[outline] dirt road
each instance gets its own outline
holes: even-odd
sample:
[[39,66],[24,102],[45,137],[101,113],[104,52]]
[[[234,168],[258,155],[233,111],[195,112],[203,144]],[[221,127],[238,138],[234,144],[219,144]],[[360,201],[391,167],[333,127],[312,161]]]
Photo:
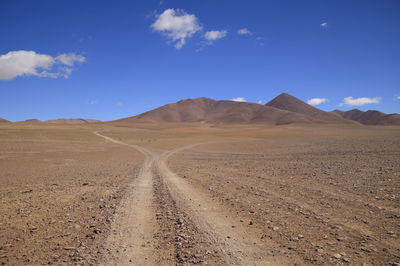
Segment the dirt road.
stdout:
[[98,136],[117,144],[129,146],[136,149],[145,155],[145,160],[139,175],[131,185],[130,194],[120,206],[107,244],[109,252],[104,259],[104,263],[127,264],[132,263],[137,265],[152,264],[199,263],[218,263],[263,265],[302,262],[301,258],[291,257],[290,261],[284,256],[276,255],[274,244],[260,238],[261,233],[255,228],[250,229],[237,214],[232,214],[221,205],[195,189],[183,177],[179,177],[168,168],[167,163],[168,156],[200,144],[193,144],[169,151],[159,151],[132,144],[122,142],[103,135],[97,132],[93,132]]

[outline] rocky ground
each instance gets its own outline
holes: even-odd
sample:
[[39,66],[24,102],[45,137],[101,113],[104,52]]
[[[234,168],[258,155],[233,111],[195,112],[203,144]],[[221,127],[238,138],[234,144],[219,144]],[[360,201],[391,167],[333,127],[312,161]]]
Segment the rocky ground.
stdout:
[[129,126],[123,125],[48,126],[1,126],[0,132],[0,264],[137,264],[141,265],[234,264],[246,265],[331,264],[394,264],[400,261],[399,221],[400,163],[400,132],[398,128],[380,127],[337,128],[281,127],[268,128],[243,126],[227,127],[207,127],[203,125],[142,125]]
[[248,231],[261,230],[260,239],[269,239],[278,244],[277,251],[282,253],[282,248],[286,248],[289,256],[300,255],[306,264],[387,264],[400,262],[400,226],[400,136],[370,137],[371,136],[349,137],[320,136],[322,137],[277,137],[266,140],[203,145],[175,154],[169,161],[172,170],[200,191],[210,196],[213,200],[222,204],[234,214],[239,214],[248,226]]
[[115,147],[97,138],[90,132],[75,129],[41,128],[30,129],[22,128],[1,128],[0,133],[0,261],[1,264],[96,263],[104,251],[104,243],[110,229],[116,207],[126,193],[126,185],[133,180],[143,159],[141,154],[135,150],[122,147]]

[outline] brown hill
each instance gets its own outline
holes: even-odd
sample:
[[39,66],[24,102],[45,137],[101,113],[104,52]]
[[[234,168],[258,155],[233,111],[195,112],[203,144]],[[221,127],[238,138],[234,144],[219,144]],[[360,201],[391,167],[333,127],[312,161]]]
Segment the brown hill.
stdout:
[[1,118],[0,119],[0,123],[11,123],[11,122],[5,119]]
[[128,122],[197,122],[220,123],[256,123],[279,124],[287,124],[299,122],[313,122],[315,119],[305,116],[305,115],[282,110],[276,108],[253,103],[229,101],[226,100],[218,101],[207,98],[198,98],[196,99],[189,99],[166,105],[139,115],[118,120]]
[[38,119],[28,119],[23,122],[27,122],[40,123],[42,122],[42,121]]
[[45,121],[46,123],[57,124],[83,124],[94,123],[101,122],[101,121],[93,119],[84,119],[80,118],[74,119],[66,119],[62,118],[62,119],[49,120]]
[[293,96],[286,93],[283,93],[278,96],[265,105],[268,106],[284,110],[302,114],[313,118],[321,121],[332,122],[339,122],[350,123],[341,117],[335,114],[323,111],[312,106],[304,102]]
[[364,112],[358,109],[355,109],[344,112],[345,111],[335,110],[331,112],[334,113],[343,117],[344,118],[351,120],[356,121],[362,124],[369,125],[400,125],[400,114],[386,114],[375,110],[371,110]]

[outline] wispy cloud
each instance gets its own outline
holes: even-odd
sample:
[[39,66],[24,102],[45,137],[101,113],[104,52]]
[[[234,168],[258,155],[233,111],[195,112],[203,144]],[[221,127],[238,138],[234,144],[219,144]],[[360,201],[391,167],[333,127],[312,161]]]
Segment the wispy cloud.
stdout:
[[219,39],[223,38],[227,36],[227,30],[211,30],[213,31],[208,31],[204,34],[204,38],[211,44],[215,41]]
[[158,31],[164,34],[170,41],[175,42],[174,47],[178,50],[182,48],[186,44],[186,39],[191,37],[197,32],[201,30],[202,28],[197,17],[193,14],[187,14],[184,10],[176,9],[166,9],[162,14],[158,15],[157,19],[151,26],[152,30]]
[[395,97],[399,100],[400,100],[400,96]]
[[313,98],[309,100],[306,102],[310,105],[314,106],[324,103],[328,101],[328,99],[324,98]]
[[241,28],[243,29],[239,29],[237,32],[237,34],[242,35],[252,35],[252,31],[251,33],[247,28]]
[[376,97],[372,98],[366,97],[354,98],[350,96],[343,99],[343,102],[338,105],[341,106],[345,105],[352,106],[360,106],[368,104],[376,104],[380,103],[381,99],[381,97]]
[[262,100],[260,100],[256,103],[261,104],[262,104]]
[[324,22],[319,25],[324,28],[328,26],[328,23],[326,22]]
[[60,77],[68,78],[72,72],[75,65],[86,61],[85,56],[74,54],[76,53],[61,54],[55,57],[45,54],[41,54],[31,51],[19,50],[21,51],[12,51],[0,56],[0,80],[10,80],[20,76],[30,76],[49,77],[56,78]]
[[81,63],[86,61],[86,59],[84,56],[75,54],[74,53],[70,53],[66,54],[65,53],[56,57],[56,61],[57,60],[63,64],[71,67],[72,66],[76,63]]
[[88,103],[92,105],[98,104],[98,100],[93,100]]
[[231,99],[231,101],[240,102],[246,102],[246,99],[242,97],[239,97]]
[[260,36],[256,37],[256,39],[257,43],[261,46],[264,46],[264,38]]
[[122,107],[123,105],[123,103],[119,102],[117,103],[116,104],[117,107]]

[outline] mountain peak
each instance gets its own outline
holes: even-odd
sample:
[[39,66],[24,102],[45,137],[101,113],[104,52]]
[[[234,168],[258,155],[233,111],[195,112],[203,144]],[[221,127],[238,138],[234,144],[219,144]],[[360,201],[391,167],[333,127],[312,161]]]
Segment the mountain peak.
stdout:
[[346,120],[335,114],[326,112],[312,106],[291,95],[287,93],[283,93],[278,96],[265,105],[268,106],[284,110],[303,114],[320,120],[331,121],[342,121]]

